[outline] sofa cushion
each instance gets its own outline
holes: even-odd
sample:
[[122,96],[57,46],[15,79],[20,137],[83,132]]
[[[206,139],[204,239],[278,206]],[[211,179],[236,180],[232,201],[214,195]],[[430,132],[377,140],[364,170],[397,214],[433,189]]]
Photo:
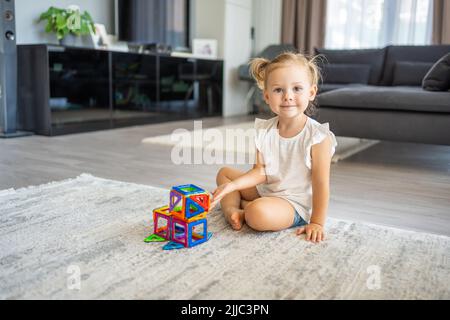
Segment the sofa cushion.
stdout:
[[250,68],[249,64],[243,64],[238,67],[238,75],[239,79],[245,81],[253,82],[255,81],[252,76],[250,72]]
[[344,50],[327,49],[319,48],[315,48],[315,53],[318,55],[323,55],[328,62],[332,64],[366,64],[371,66],[369,81],[368,84],[377,84],[380,80],[382,74],[382,70],[385,56],[386,48],[376,49],[366,49]]
[[349,108],[377,110],[412,111],[427,112],[450,113],[450,92],[432,92],[423,90],[421,87],[392,87],[370,86],[358,86],[346,88],[325,92],[318,95],[319,108],[324,107]]
[[437,61],[444,55],[450,51],[450,45],[426,45],[424,46],[388,46],[386,53],[386,58],[383,70],[383,76],[380,85],[384,86],[388,86],[392,85],[394,76],[394,69],[397,61],[422,62],[434,63]]
[[328,83],[324,83],[320,85],[319,86],[319,93],[345,88],[357,86],[364,86],[361,84],[338,84]]
[[398,61],[395,64],[394,70],[393,81],[392,86],[421,86],[424,78],[427,73],[432,67],[434,63],[420,62]]
[[450,89],[450,53],[448,53],[434,64],[434,65],[424,77],[422,85],[423,89],[431,91],[446,91]]
[[368,84],[370,75],[371,67],[369,64],[324,64],[321,69],[323,80],[324,83],[343,84],[348,84],[352,83],[361,84]]

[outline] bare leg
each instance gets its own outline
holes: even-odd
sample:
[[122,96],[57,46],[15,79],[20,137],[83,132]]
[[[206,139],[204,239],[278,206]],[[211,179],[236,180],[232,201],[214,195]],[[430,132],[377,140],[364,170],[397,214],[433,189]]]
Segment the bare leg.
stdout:
[[295,209],[287,200],[275,197],[263,197],[253,201],[246,206],[245,211],[245,222],[253,229],[260,231],[278,231],[286,229],[292,226],[294,219]]
[[[238,230],[242,228],[244,221],[244,211],[241,205],[241,200],[247,201],[251,201],[260,197],[257,191],[256,187],[251,188],[233,192],[224,197],[221,201],[221,207],[225,217],[232,227],[233,229]],[[216,182],[218,186],[222,184],[230,182],[240,177],[246,173],[232,168],[224,167],[218,171]]]
[[242,199],[241,199],[240,206],[241,208],[245,210],[245,208],[253,201],[249,201]]

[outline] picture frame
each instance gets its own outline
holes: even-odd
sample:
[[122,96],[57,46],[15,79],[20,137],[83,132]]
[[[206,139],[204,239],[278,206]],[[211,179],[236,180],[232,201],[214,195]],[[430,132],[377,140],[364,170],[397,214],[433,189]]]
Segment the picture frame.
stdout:
[[92,40],[94,44],[95,48],[107,48],[111,46],[110,39],[110,38],[107,33],[105,25],[96,23],[97,24],[94,24],[96,32],[95,35],[93,32],[91,35]]
[[199,57],[204,58],[217,59],[218,53],[218,41],[215,39],[193,39],[193,49],[192,51],[193,55]]

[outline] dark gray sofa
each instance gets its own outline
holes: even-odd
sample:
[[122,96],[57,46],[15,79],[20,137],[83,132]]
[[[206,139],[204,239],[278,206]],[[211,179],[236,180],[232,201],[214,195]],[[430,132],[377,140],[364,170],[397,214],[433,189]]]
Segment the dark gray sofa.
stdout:
[[336,50],[316,49],[316,54],[320,54],[326,57],[326,62],[321,67],[324,74],[324,81],[321,85],[318,97],[319,108],[315,119],[321,122],[329,122],[331,130],[337,135],[370,139],[446,145],[450,145],[450,91],[427,91],[422,88],[422,79],[433,64],[450,51],[450,45],[438,46],[390,46],[381,49],[359,50]]

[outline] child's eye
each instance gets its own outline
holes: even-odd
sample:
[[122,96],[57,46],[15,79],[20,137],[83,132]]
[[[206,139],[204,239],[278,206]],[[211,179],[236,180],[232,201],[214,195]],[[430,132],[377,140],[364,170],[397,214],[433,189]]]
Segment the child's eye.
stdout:
[[276,93],[281,93],[282,91],[282,89],[280,88],[275,88],[274,91]]
[[299,92],[303,90],[303,88],[298,86],[297,86],[295,87],[294,88],[294,92]]

